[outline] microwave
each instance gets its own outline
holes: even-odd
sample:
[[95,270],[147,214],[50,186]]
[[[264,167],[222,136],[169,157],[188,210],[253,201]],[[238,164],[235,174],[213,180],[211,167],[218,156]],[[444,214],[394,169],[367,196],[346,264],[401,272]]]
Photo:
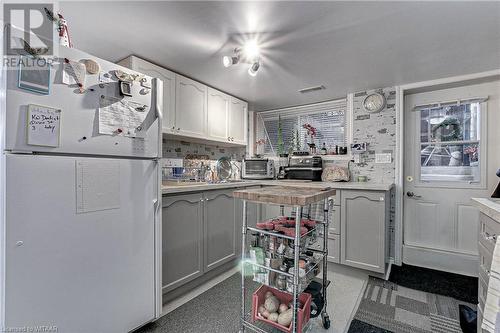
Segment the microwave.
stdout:
[[275,175],[274,161],[268,159],[256,158],[249,159],[244,159],[242,165],[242,179],[274,179]]

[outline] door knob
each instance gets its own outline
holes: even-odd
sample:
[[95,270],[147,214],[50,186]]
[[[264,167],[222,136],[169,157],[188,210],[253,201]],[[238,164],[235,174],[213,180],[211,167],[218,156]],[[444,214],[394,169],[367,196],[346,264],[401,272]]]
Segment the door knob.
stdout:
[[417,199],[422,197],[419,195],[415,195],[414,192],[409,191],[406,193],[408,197],[412,198],[416,198]]

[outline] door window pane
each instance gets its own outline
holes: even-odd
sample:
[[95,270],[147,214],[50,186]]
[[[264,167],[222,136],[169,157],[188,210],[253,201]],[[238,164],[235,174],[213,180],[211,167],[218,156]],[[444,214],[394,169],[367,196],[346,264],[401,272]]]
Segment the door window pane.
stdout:
[[463,104],[420,110],[420,160],[421,170],[420,177],[421,181],[432,182],[480,182],[480,103],[475,103]]

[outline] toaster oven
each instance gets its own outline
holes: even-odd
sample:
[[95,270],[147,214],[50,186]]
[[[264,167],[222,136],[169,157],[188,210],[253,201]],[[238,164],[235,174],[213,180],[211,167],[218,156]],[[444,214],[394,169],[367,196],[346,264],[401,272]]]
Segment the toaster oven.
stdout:
[[242,165],[242,178],[247,179],[274,179],[275,175],[275,169],[273,160],[258,158],[253,158],[249,159],[244,159]]

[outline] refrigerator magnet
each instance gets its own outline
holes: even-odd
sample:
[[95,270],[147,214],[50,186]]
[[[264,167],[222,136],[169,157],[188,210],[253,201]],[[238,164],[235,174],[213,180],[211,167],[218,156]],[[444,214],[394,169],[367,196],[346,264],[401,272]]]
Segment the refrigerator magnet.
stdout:
[[46,95],[50,94],[50,65],[45,59],[41,58],[37,58],[26,56],[22,56],[19,63],[18,78],[18,88]]

